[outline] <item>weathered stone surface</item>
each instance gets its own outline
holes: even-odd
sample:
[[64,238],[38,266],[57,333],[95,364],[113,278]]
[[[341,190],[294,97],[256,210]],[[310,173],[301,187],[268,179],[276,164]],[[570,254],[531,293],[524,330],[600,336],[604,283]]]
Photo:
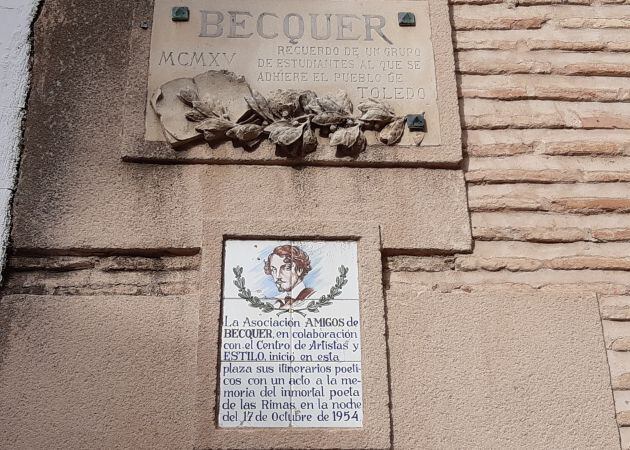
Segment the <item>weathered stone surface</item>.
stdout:
[[426,257],[400,256],[387,257],[387,262],[386,269],[392,271],[417,271],[434,272],[452,270],[455,268],[455,258],[451,257],[442,257],[438,256]]
[[94,257],[53,256],[47,257],[25,257],[13,256],[8,259],[7,267],[12,271],[26,271],[39,270],[62,271],[68,271],[84,269],[91,269],[97,264],[98,258]]
[[614,339],[607,348],[614,351],[621,351],[626,352],[630,351],[630,336],[628,337],[622,337]]
[[589,232],[579,228],[535,227],[488,227],[478,226],[473,228],[473,238],[483,240],[527,241],[536,242],[572,242],[584,240],[589,240]]
[[626,89],[598,89],[555,87],[544,87],[527,89],[522,87],[506,87],[504,88],[490,88],[486,89],[462,88],[461,92],[461,96],[467,98],[479,98],[509,100],[549,100],[572,101],[622,102],[626,102],[630,101],[630,90]]
[[612,385],[613,389],[618,390],[630,390],[630,373],[626,373],[615,377],[612,380]]
[[200,260],[199,255],[176,257],[157,257],[153,258],[124,256],[106,257],[75,258],[61,256],[36,258],[32,257],[12,257],[2,294],[74,295],[152,295],[156,296],[177,295],[196,293],[198,288],[198,272]]
[[533,152],[533,144],[503,143],[499,143],[497,144],[492,144],[482,145],[476,144],[468,145],[465,149],[465,151],[468,156],[481,157],[510,156],[529,153]]
[[630,182],[630,159],[625,157],[615,158],[599,158],[595,159],[579,157],[571,158],[537,155],[516,155],[510,158],[492,159],[486,157],[482,158],[469,158],[466,176],[468,183],[484,183],[488,184],[511,183],[597,183]]
[[200,262],[200,255],[192,256],[166,257],[157,257],[153,258],[120,256],[105,258],[100,259],[96,267],[103,271],[161,271],[198,269]]
[[196,296],[167,297],[103,296],[98,297],[21,295],[3,297],[0,303],[0,360],[2,364],[0,370],[0,413],[2,417],[2,446],[12,448],[108,448],[153,447],[192,448],[195,433],[194,424],[198,316]]
[[616,229],[609,229],[593,230],[592,235],[594,239],[602,241],[621,241],[630,240],[630,229],[618,228]]
[[604,111],[598,103],[583,103],[540,101],[496,101],[478,98],[464,99],[463,105],[464,117],[463,123],[465,129],[528,129],[535,128],[550,129],[559,128],[582,129],[630,129],[630,113],[626,104],[612,104]]
[[[240,220],[248,220],[252,217],[269,218],[279,216],[315,220],[338,220],[363,222],[367,219],[381,224],[383,248],[404,250],[439,249],[445,244],[453,251],[466,251],[470,249],[471,240],[463,175],[457,171],[420,169],[388,169],[318,168],[308,167],[298,170],[289,167],[209,166],[204,181],[203,194],[205,199],[202,203],[206,217],[229,217]],[[365,204],[370,204],[370,215],[366,216]],[[261,201],[251,202],[252,197]]]
[[548,143],[543,150],[543,154],[554,155],[574,156],[587,155],[596,155],[611,156],[624,154],[625,150],[625,145],[618,143],[594,142],[565,142],[561,143]]
[[544,267],[543,262],[530,258],[508,258],[496,257],[490,258],[468,257],[457,257],[456,262],[456,267],[458,270],[465,271],[484,270],[491,271],[508,270],[513,272],[520,271],[526,272],[539,270]]
[[[441,294],[435,291],[418,292],[419,287],[395,282],[387,295],[392,367],[405,367],[405,371],[394,371],[392,375],[392,399],[395,448],[524,447],[590,447],[615,448],[618,442],[613,403],[595,296],[583,293],[545,292],[508,287],[501,289],[487,287],[482,291],[470,294],[463,292]],[[439,274],[434,274],[445,279],[452,275]],[[457,407],[453,408],[453,398],[457,398]],[[409,401],[410,392],[414,392],[413,401]],[[588,407],[588,418],[582,413]],[[459,433],[449,433],[454,427]]]
[[628,194],[628,188],[630,184],[623,183],[617,184],[591,184],[557,185],[512,184],[498,185],[474,185],[469,187],[469,206],[474,211],[497,211],[502,210],[559,212],[576,214],[589,215],[603,213],[627,213],[630,209],[630,198]]
[[459,31],[476,30],[511,30],[534,29],[539,29],[544,25],[547,19],[543,17],[523,18],[508,18],[478,19],[455,17],[454,21],[455,29]]
[[583,52],[584,51],[599,51],[607,49],[606,43],[597,41],[581,42],[554,40],[540,40],[532,39],[534,40],[529,40],[524,43],[529,50],[552,50],[575,51]]
[[483,257],[465,256],[456,258],[456,269],[464,271],[484,270],[491,271],[506,270],[514,272],[518,271],[529,272],[543,269],[566,270],[599,270],[630,271],[630,258],[620,258],[575,256],[571,257],[556,258],[549,260],[543,260],[535,258],[513,257]]
[[505,270],[495,271],[448,271],[446,278],[442,272],[391,272],[389,279],[391,286],[397,283],[406,284],[416,284],[419,291],[431,292],[435,290],[442,292],[452,292],[461,290],[468,292],[482,292],[486,289],[495,286],[531,287],[543,291],[558,289],[567,292],[579,291],[588,292],[596,292],[602,295],[628,295],[630,291],[630,281],[627,272],[619,271],[598,271],[570,270],[564,271],[543,269],[533,272],[509,271]]
[[630,305],[606,305],[601,307],[602,318],[608,320],[630,320]]
[[585,17],[583,18],[575,18],[563,19],[556,21],[557,26],[564,28],[571,28],[575,29],[592,28],[597,29],[606,28],[623,29],[630,28],[630,18],[595,18]]
[[[570,58],[563,54],[551,51],[542,51],[536,52],[536,57],[532,56],[525,59],[521,58],[517,60],[510,56],[510,52],[504,53],[481,50],[459,53],[457,63],[458,72],[462,74],[483,75],[518,74],[553,74],[575,76],[598,76],[627,77],[630,72],[630,64],[618,58],[619,54],[607,54],[605,58],[601,57],[599,62],[592,62],[593,57],[589,60],[579,61],[577,57]],[[585,53],[580,55],[581,59]]]
[[496,4],[500,4],[504,2],[504,0],[450,0],[449,3],[455,5],[460,4],[481,5]]
[[614,392],[615,408],[617,412],[630,411],[630,391],[618,391]]
[[543,214],[532,212],[496,212],[494,213],[476,213],[472,214],[473,233],[474,237],[481,240],[547,242],[574,242],[581,241],[604,242],[630,241],[630,218],[625,214],[593,215],[585,216],[565,214],[555,214],[549,213]]
[[598,76],[627,76],[630,68],[628,65],[618,64],[595,64],[581,63],[579,64],[570,64],[556,70],[557,73],[567,75]]

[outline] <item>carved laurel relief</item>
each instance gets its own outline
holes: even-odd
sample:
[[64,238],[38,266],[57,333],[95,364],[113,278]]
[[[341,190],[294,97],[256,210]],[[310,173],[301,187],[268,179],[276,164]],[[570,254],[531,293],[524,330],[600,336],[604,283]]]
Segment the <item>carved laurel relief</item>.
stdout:
[[[367,141],[364,131],[375,130],[381,143],[391,146],[399,143],[405,131],[405,117],[397,115],[389,104],[382,100],[370,98],[357,105],[356,111],[346,91],[339,90],[336,94],[319,96],[311,90],[276,90],[266,97],[249,87],[242,78],[228,72],[209,71],[193,79],[178,79],[162,85],[153,97],[151,104],[160,118],[166,139],[175,148],[189,142],[203,139],[211,145],[228,141],[248,151],[254,151],[265,139],[275,144],[277,155],[287,157],[302,157],[316,150],[318,146],[318,135],[329,139],[329,145],[337,147],[337,156],[355,156],[367,149]],[[230,109],[242,110],[234,118],[225,103],[226,91],[241,95],[245,102],[245,108],[235,107]],[[414,142],[420,146],[425,132],[414,132]],[[229,102],[233,105],[236,99],[232,97]]]

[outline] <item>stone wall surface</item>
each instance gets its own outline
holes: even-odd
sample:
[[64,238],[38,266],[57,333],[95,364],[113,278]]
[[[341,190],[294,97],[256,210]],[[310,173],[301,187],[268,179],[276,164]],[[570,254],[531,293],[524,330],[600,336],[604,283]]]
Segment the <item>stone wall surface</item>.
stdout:
[[[102,2],[47,0],[36,28],[34,77],[27,124],[24,160],[14,210],[13,249],[0,306],[0,415],[6,419],[0,427],[0,448],[121,448],[192,447],[194,440],[193,404],[198,297],[202,223],[205,216],[296,221],[306,217],[321,220],[341,212],[350,220],[374,220],[382,224],[389,370],[393,448],[630,448],[630,58],[630,3],[626,0],[451,0],[451,10],[465,157],[463,163],[467,192],[459,171],[435,169],[312,168],[134,164],[120,162],[123,92],[119,84],[127,63],[130,1]],[[100,11],[92,17],[76,11]]]

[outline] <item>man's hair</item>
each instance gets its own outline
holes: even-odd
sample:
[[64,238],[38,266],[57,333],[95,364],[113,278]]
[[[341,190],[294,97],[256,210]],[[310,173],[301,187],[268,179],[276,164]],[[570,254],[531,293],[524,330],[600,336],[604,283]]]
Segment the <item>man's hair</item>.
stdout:
[[306,252],[296,246],[288,245],[283,245],[275,248],[272,253],[269,254],[264,264],[264,273],[271,276],[271,259],[274,254],[284,259],[284,263],[292,262],[297,268],[301,270],[301,277],[305,277],[311,270],[310,259]]

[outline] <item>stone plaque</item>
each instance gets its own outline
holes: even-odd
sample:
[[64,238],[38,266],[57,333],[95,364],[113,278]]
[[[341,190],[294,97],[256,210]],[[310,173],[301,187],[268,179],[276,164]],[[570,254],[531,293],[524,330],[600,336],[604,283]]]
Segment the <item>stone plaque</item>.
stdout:
[[[290,139],[275,139],[271,129],[260,130],[269,124],[284,118],[305,130],[302,158],[316,145],[320,154],[306,159],[316,161],[334,161],[335,157],[358,156],[367,146],[377,148],[372,155],[358,158],[371,162],[452,162],[461,159],[459,126],[447,8],[435,4],[433,0],[400,0],[384,3],[374,0],[300,2],[288,0],[241,0],[219,1],[190,0],[183,3],[173,0],[155,0],[148,63],[143,140],[149,142],[166,142],[176,149],[190,151],[188,155],[178,151],[177,159],[238,160],[224,149],[229,148],[247,161],[270,160],[275,143],[276,156],[297,156],[292,152],[278,151],[278,143],[294,142]],[[337,108],[347,119],[328,123],[329,118],[310,121],[322,106],[325,114]],[[170,156],[156,146],[126,156],[145,158]],[[357,151],[332,153],[327,148],[338,148],[351,141]],[[278,95],[279,90],[309,93],[299,98]],[[222,120],[209,128],[198,124],[208,117]],[[242,115],[249,110],[259,115],[257,123]],[[200,152],[205,137],[214,152]],[[251,106],[259,94],[265,102],[264,107]],[[338,128],[351,128],[350,132],[333,137]],[[388,154],[378,148],[393,146],[399,149]],[[207,101],[203,108],[194,107],[193,102]],[[272,107],[271,121],[266,111],[267,101]],[[231,130],[236,123],[249,126]],[[299,116],[304,112],[311,115],[307,120]],[[444,152],[436,156],[429,148]],[[323,101],[311,102],[314,95]]]
[[222,427],[361,427],[363,422],[363,403],[361,361],[361,343],[357,249],[356,241],[292,241],[226,240],[225,244],[224,281],[220,357],[218,425]]

